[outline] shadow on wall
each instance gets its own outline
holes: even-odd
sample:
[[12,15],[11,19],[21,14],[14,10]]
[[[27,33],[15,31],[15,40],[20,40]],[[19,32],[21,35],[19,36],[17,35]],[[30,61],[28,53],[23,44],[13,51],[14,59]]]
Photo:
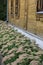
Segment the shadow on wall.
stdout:
[[7,0],[0,0],[0,20],[6,20],[7,14],[6,15],[7,11]]

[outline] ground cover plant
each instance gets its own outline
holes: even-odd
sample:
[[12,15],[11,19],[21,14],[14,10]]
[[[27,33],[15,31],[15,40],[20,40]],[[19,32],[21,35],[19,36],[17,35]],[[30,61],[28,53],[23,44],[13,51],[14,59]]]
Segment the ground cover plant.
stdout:
[[18,31],[13,29],[10,25],[9,27],[5,22],[0,22],[0,51],[3,57],[2,63],[4,63],[4,65],[34,65],[34,63],[38,65],[43,65],[43,50],[41,49],[36,45],[34,40],[31,41],[31,39],[26,37],[20,33],[18,33]]

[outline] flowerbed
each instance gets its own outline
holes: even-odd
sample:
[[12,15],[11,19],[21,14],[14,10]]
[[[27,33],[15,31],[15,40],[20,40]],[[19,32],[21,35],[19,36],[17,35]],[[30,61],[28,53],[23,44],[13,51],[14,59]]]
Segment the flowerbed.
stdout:
[[17,30],[12,29],[11,26],[9,26],[5,23],[2,22],[0,25],[0,51],[3,57],[2,63],[4,63],[4,65],[34,65],[34,63],[38,65],[43,65],[43,50],[38,47],[35,43],[34,41],[30,41],[32,40],[26,37],[20,33],[17,32]]

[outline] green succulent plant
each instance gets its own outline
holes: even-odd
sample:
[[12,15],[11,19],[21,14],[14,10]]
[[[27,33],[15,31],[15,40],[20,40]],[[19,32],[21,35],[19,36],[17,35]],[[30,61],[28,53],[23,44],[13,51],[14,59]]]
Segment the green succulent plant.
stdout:
[[[23,56],[20,62],[17,63],[17,65],[30,65],[30,63],[33,59],[34,60],[40,61],[38,62],[42,65],[43,59],[43,54],[40,53],[39,56],[37,53],[39,50],[43,52],[43,50],[42,50],[36,45],[34,41],[32,43],[31,39],[29,39],[17,31],[11,28],[8,28],[10,27],[5,24],[5,23],[1,23],[0,26],[0,35],[1,33],[0,38],[0,50],[2,54],[2,55],[4,59],[6,55],[6,57],[12,55],[10,54],[14,54],[14,56],[12,56],[4,61],[4,63],[5,65],[10,64],[11,65],[12,62],[14,62],[21,57],[21,56],[26,54],[26,56]],[[35,58],[38,57],[38,59]],[[8,38],[7,36],[8,34]]]

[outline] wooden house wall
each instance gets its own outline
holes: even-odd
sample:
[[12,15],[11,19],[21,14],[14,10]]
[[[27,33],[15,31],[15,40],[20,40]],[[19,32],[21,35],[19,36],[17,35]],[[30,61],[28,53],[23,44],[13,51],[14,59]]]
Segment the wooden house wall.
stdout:
[[36,34],[34,35],[39,35],[37,36],[43,37],[43,14],[37,14],[37,0],[20,0],[20,10],[19,14],[20,12],[20,17],[17,19],[16,20],[15,13],[15,0],[14,1],[13,3],[14,5],[13,9],[14,7],[14,14],[13,12],[14,16],[12,19],[11,14],[11,0],[8,0],[8,18],[9,22],[10,22],[15,25],[30,32]]

